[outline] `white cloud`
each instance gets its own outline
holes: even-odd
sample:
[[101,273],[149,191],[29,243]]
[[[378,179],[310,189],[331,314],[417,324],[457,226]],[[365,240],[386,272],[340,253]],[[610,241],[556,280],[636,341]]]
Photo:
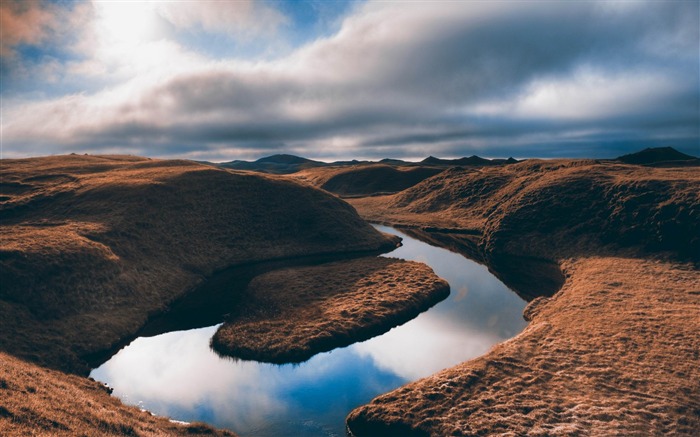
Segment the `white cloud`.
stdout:
[[[68,147],[141,147],[142,153],[159,156],[181,155],[190,152],[221,156],[215,149],[238,150],[270,149],[309,150],[311,156],[367,156],[363,148],[385,146],[372,152],[395,156],[458,151],[466,145],[486,148],[505,142],[519,145],[532,139],[553,141],[569,132],[607,132],[611,119],[624,121],[626,130],[645,132],[656,114],[669,114],[689,132],[698,109],[681,100],[698,91],[698,71],[697,52],[688,54],[697,20],[677,20],[694,5],[652,3],[618,13],[594,3],[558,4],[467,3],[443,2],[437,4],[372,2],[357,8],[346,18],[337,34],[312,42],[285,57],[270,61],[210,60],[167,39],[150,38],[133,47],[128,40],[110,44],[107,32],[95,40],[95,55],[84,63],[71,66],[77,72],[104,73],[121,78],[121,83],[97,93],[63,97],[46,102],[5,105],[3,116],[3,132],[6,148],[29,147],[46,150],[52,142]],[[275,24],[277,12],[253,5],[225,6],[216,14],[211,2],[198,12],[184,13],[191,3],[176,3],[185,9],[167,13],[153,7],[149,13],[166,16],[179,26],[221,26],[228,13],[233,21],[272,15]],[[667,38],[684,55],[660,60],[647,42]],[[540,120],[527,126],[526,119]],[[678,31],[677,22],[688,28]]]
[[167,2],[155,2],[155,9],[160,15],[178,28],[202,30],[206,32],[228,34],[239,37],[249,38],[274,35],[280,27],[288,23],[288,18],[278,10],[265,3],[248,0],[226,1],[205,0],[201,1]]
[[688,84],[677,78],[658,71],[621,71],[609,72],[583,67],[564,77],[538,78],[527,84],[519,95],[491,101],[484,101],[465,107],[465,113],[478,116],[507,117],[526,119],[572,120],[598,120],[624,114],[633,114],[650,110],[649,102],[664,100],[665,96],[681,93]]

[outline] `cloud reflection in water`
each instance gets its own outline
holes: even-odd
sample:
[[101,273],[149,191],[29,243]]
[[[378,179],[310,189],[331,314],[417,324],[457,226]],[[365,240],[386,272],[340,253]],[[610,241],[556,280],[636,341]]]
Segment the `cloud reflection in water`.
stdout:
[[344,436],[344,418],[350,410],[381,394],[408,382],[485,353],[492,345],[518,333],[525,325],[521,315],[525,303],[488,272],[486,268],[446,250],[430,246],[385,227],[378,227],[381,231],[399,234],[404,238],[402,247],[387,256],[424,261],[451,284],[452,293],[450,297],[415,319],[380,336],[348,347],[321,354],[302,364],[278,366],[269,364],[222,359],[209,349],[209,341],[217,326],[137,339],[92,373],[93,378],[107,383],[114,388],[114,394],[130,404],[137,404],[155,413],[186,421],[201,421],[233,430],[241,435]]

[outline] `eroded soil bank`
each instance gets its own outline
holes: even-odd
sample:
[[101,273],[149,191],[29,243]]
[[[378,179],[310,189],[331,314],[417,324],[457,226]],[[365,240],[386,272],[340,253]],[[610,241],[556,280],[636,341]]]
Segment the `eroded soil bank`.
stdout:
[[[530,161],[501,168],[448,170],[394,196],[351,200],[363,217],[373,220],[432,231],[435,240],[444,240],[491,265],[497,260],[520,255],[557,264],[563,276],[563,286],[552,298],[536,298],[524,312],[531,323],[520,335],[495,347],[483,357],[462,364],[379,397],[349,414],[347,424],[353,435],[695,435],[700,427],[700,296],[699,247],[700,235],[700,172],[694,168],[647,168],[620,164],[562,160],[545,162]],[[491,268],[500,277],[514,273]],[[536,295],[537,284],[530,284],[529,293]],[[521,277],[504,283],[527,283]]]
[[373,337],[409,320],[449,295],[449,285],[433,273],[432,269],[425,264],[388,258],[367,257],[316,266],[281,269],[255,277],[247,288],[245,297],[227,322],[217,331],[212,340],[212,347],[222,354],[244,359],[277,363],[302,362],[316,354]]

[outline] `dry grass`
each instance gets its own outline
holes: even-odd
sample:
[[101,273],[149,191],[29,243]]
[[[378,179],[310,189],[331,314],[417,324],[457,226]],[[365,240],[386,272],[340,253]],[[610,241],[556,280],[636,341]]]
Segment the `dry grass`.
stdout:
[[160,161],[131,157],[63,156],[57,157],[2,161],[3,202],[0,211],[3,221],[0,257],[2,289],[0,293],[0,349],[49,366],[75,372],[86,372],[83,357],[109,349],[137,331],[151,315],[161,312],[173,301],[222,268],[260,261],[309,255],[374,250],[394,243],[362,221],[351,207],[331,195],[275,177],[233,173],[186,161]]
[[606,162],[561,160],[547,161],[530,160],[513,165],[472,170],[456,168],[450,169],[396,195],[349,200],[366,219],[451,232],[468,230],[483,237],[480,243],[483,253],[527,255],[550,259],[583,253],[587,250],[598,252],[603,245],[614,251],[634,246],[645,252],[669,251],[686,259],[696,257],[700,250],[700,170],[696,168],[652,168]]
[[223,325],[212,338],[212,346],[220,353],[240,358],[279,363],[303,361],[318,353],[373,337],[409,320],[449,295],[449,285],[441,279],[425,264],[394,259],[369,257],[314,266],[278,270],[255,277],[248,287],[246,298],[230,321]]
[[349,415],[348,422],[355,435],[390,435],[392,431],[404,430],[395,435],[409,435],[406,430],[411,429],[415,435],[593,435],[604,436],[695,435],[700,426],[700,356],[700,273],[688,266],[635,259],[604,257],[564,261],[564,269],[569,279],[563,289],[552,298],[537,299],[525,310],[531,322],[519,336],[495,347],[484,357],[462,364],[379,397]]
[[[650,168],[605,162],[560,160],[556,161],[528,161],[506,167],[476,171],[451,169],[394,196],[351,200],[364,217],[377,221],[402,224],[445,244],[458,251],[479,258],[507,282],[525,284],[523,278],[513,281],[514,272],[503,268],[503,261],[524,257],[549,265],[559,265],[565,283],[553,297],[535,299],[524,312],[531,323],[519,336],[493,348],[487,355],[388,393],[349,414],[348,425],[355,435],[693,435],[700,429],[700,271],[700,171],[696,168]],[[537,288],[537,267],[529,278],[531,290]]]
[[313,185],[343,197],[357,197],[395,193],[415,185],[428,178],[443,171],[444,167],[419,166],[405,167],[398,167],[382,164],[365,164],[350,166],[322,167],[304,170],[293,175],[294,178],[305,181]]
[[205,425],[182,427],[122,405],[94,382],[18,360],[14,357],[73,373],[86,374],[88,358],[110,351],[137,332],[150,317],[167,309],[171,304],[221,269],[264,261],[314,255],[347,254],[394,247],[395,239],[382,235],[364,222],[350,206],[325,192],[276,177],[229,172],[186,161],[163,161],[121,156],[60,156],[0,161],[0,333],[0,435],[133,435],[220,434]]
[[126,407],[116,398],[110,396],[107,388],[97,382],[37,366],[0,352],[0,434],[7,437],[32,435],[45,436],[138,436],[189,435],[234,436],[232,432],[216,430],[207,425],[199,423],[184,425],[171,422],[166,418],[158,417],[134,407]]

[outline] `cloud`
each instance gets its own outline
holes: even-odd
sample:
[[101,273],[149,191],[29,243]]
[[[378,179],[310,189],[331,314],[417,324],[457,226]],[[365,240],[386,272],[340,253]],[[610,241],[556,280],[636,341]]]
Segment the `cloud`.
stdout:
[[14,56],[14,47],[20,44],[36,45],[44,40],[50,35],[51,31],[57,24],[53,13],[39,1],[31,1],[8,0],[0,3],[0,29],[2,29],[2,34],[0,40],[0,57]]
[[494,334],[475,329],[467,329],[463,326],[438,319],[433,320],[426,314],[402,326],[402,330],[392,330],[382,336],[354,345],[353,349],[361,356],[370,356],[377,366],[410,381],[429,376],[438,371],[484,354],[493,345],[503,339]]
[[[175,45],[170,56],[150,64],[145,53],[137,64],[149,66],[128,80],[97,93],[68,96],[44,102],[15,102],[4,111],[3,129],[6,147],[15,153],[124,147],[148,155],[162,156],[189,155],[234,159],[275,151],[299,152],[316,158],[445,155],[490,154],[490,150],[502,150],[509,155],[528,156],[528,150],[544,153],[555,147],[563,156],[575,150],[600,155],[613,143],[640,139],[687,144],[698,137],[699,55],[698,4],[693,2],[557,3],[546,2],[404,3],[369,2],[353,9],[336,34],[306,44],[285,57],[268,61],[210,60]],[[183,18],[168,18],[183,25],[216,28],[209,8]],[[232,7],[218,16],[240,13],[243,18],[276,11],[236,12]],[[223,150],[239,152],[225,156]]]
[[230,34],[236,36],[244,36],[250,38],[257,36],[274,34],[279,27],[288,23],[287,17],[278,10],[265,3],[248,0],[228,1],[224,2],[211,0],[194,2],[166,2],[156,3],[156,9],[159,14],[178,28],[202,30],[206,32]]

